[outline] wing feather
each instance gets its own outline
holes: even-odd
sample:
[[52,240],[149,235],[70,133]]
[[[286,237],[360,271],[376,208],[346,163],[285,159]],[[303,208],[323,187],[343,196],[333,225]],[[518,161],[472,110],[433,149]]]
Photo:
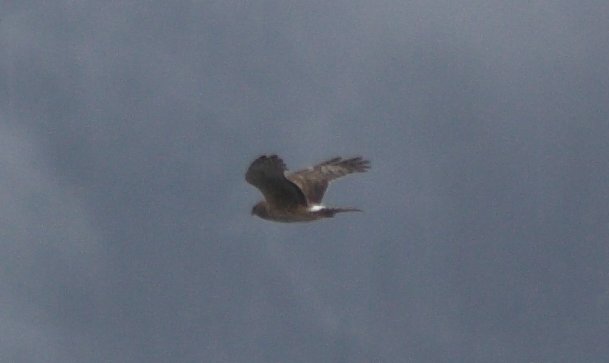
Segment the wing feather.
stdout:
[[305,196],[299,186],[286,178],[285,173],[287,169],[283,160],[276,155],[267,156],[263,155],[253,161],[246,173],[245,177],[246,181],[260,190],[264,196],[268,204],[276,208],[292,208],[301,205],[307,206],[307,202]]
[[287,178],[297,185],[302,191],[306,197],[309,203],[320,203],[329,184],[333,180],[355,172],[366,172],[370,166],[370,162],[360,157],[345,159],[337,157],[318,164],[312,167],[289,174]]

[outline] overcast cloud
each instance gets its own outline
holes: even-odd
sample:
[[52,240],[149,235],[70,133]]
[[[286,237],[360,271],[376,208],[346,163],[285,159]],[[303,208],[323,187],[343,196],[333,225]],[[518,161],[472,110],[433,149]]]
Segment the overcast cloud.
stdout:
[[[0,362],[599,362],[609,357],[609,5],[604,1],[263,1],[18,1],[1,3],[0,29]],[[249,163],[262,153],[279,153],[293,170],[335,156],[363,155],[372,161],[372,170],[337,182],[325,197],[328,205],[361,207],[365,212],[307,224],[274,224],[249,215],[260,194],[242,178]]]

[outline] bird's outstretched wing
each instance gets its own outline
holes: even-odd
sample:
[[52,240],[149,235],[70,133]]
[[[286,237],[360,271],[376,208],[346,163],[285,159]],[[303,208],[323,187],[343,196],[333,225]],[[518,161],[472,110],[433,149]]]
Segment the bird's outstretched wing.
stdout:
[[354,172],[365,172],[370,168],[369,161],[360,157],[356,157],[348,159],[343,159],[338,157],[326,161],[309,168],[294,172],[288,175],[287,178],[299,187],[306,197],[309,203],[319,204],[330,182],[333,180]]
[[246,173],[245,177],[246,181],[260,190],[264,196],[268,204],[276,208],[293,208],[297,206],[306,206],[307,202],[305,196],[300,188],[285,177],[286,166],[282,159],[275,155],[268,156],[264,155],[253,161]]

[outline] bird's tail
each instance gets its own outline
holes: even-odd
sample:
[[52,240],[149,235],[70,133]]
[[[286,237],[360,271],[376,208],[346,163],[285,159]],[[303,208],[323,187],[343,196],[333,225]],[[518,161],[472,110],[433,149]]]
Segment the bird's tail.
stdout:
[[323,217],[328,218],[334,217],[335,214],[345,212],[362,212],[362,210],[355,208],[348,207],[344,208],[324,208],[317,212]]

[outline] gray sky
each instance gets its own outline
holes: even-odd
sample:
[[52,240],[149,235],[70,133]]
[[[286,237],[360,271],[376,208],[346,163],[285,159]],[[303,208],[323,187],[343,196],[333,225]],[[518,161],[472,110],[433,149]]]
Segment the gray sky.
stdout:
[[[1,4],[0,38],[0,362],[594,362],[609,357],[609,66],[609,5],[604,1],[265,1],[222,1],[166,2],[24,1]],[[334,156],[362,155],[372,160],[372,171],[339,181],[325,197],[328,205],[360,207],[366,211],[315,223],[286,225],[261,221],[248,213],[261,194],[243,181],[244,170],[256,156],[278,152],[294,170]]]

